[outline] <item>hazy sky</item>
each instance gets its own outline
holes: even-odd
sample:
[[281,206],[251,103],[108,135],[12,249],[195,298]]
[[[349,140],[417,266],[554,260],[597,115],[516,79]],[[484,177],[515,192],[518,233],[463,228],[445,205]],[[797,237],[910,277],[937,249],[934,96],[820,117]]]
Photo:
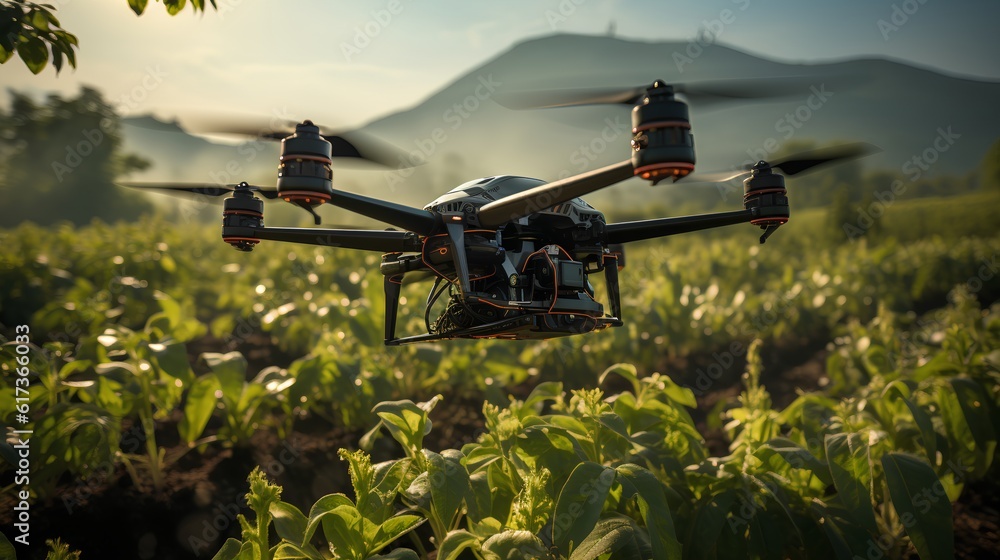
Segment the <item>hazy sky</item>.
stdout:
[[51,67],[33,77],[17,59],[0,67],[0,84],[20,90],[76,92],[80,84],[96,85],[127,114],[156,113],[163,116],[227,109],[263,114],[284,110],[298,117],[307,116],[334,126],[349,126],[414,104],[464,72],[526,38],[559,32],[605,34],[613,21],[618,37],[648,40],[690,40],[705,26],[721,29],[718,42],[784,61],[817,61],[867,56],[891,57],[953,74],[1000,80],[997,31],[1000,3],[994,0],[852,0],[836,1],[802,0],[631,1],[619,0],[510,0],[501,2],[382,0],[349,3],[326,0],[217,0],[220,9],[197,17],[190,10],[170,18],[160,4],[151,1],[145,16],[135,17],[123,0],[48,0],[57,6],[62,25],[80,38],[79,67],[56,76]]

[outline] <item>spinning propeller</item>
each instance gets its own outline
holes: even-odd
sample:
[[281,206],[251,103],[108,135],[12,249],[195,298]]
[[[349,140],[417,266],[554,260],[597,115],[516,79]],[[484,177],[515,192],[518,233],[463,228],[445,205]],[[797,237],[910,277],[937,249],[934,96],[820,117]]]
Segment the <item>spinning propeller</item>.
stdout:
[[771,168],[780,171],[783,175],[791,177],[829,165],[844,161],[863,157],[880,152],[880,148],[868,143],[858,142],[853,143],[810,150],[791,155],[775,161],[769,162],[760,161],[754,164],[748,164],[737,170],[693,174],[682,179],[687,183],[703,182],[710,183],[725,182],[752,173],[754,169],[759,169],[764,164]]
[[651,85],[622,88],[590,88],[526,91],[514,92],[496,96],[497,103],[512,109],[529,109],[567,107],[602,104],[636,105],[642,103],[648,92],[657,89],[668,89],[671,94],[683,94],[687,99],[700,105],[723,102],[760,100],[786,97],[810,85],[803,77],[776,77],[765,79],[739,79],[668,84],[665,80],[657,80]]

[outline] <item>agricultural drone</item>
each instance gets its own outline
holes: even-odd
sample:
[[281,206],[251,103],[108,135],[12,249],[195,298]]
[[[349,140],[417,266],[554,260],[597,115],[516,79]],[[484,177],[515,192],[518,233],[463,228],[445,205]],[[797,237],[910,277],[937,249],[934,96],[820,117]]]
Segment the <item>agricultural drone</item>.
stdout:
[[[464,338],[541,339],[578,334],[624,325],[618,276],[625,264],[623,244],[745,222],[763,229],[760,244],[790,218],[785,176],[794,176],[819,166],[870,154],[870,144],[852,144],[807,152],[772,162],[760,161],[746,169],[699,176],[694,174],[695,154],[687,103],[677,93],[694,103],[774,97],[773,85],[740,81],[669,85],[661,80],[645,87],[611,90],[572,90],[527,92],[500,99],[502,104],[514,109],[554,107],[604,103],[632,105],[631,159],[554,182],[512,175],[479,178],[455,187],[421,209],[333,189],[333,158],[357,158],[384,163],[392,160],[388,149],[355,133],[325,135],[309,120],[296,125],[294,131],[265,135],[281,141],[277,187],[247,185],[127,183],[130,187],[207,195],[231,194],[224,200],[222,239],[240,251],[250,251],[263,239],[383,253],[380,270],[384,277],[386,345]],[[744,176],[743,210],[608,224],[601,213],[579,197],[636,176],[649,181],[720,182]],[[293,203],[310,212],[320,224],[315,208],[327,203],[383,222],[399,229],[376,230],[264,227],[262,198]],[[425,334],[398,338],[395,331],[402,284],[423,279],[434,279],[425,304]],[[601,304],[588,277],[600,273],[604,275],[608,308]]]

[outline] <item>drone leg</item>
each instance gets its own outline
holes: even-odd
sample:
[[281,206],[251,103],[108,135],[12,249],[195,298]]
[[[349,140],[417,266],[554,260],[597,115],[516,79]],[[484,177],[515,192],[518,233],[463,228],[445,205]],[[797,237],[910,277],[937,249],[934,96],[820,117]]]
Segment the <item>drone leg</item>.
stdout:
[[384,321],[385,335],[385,342],[388,346],[395,338],[395,332],[400,291],[401,291],[401,284],[391,281],[389,276],[384,276],[385,306],[385,317]]
[[447,214],[442,217],[444,217],[447,229],[452,245],[456,270],[462,291],[463,297],[469,294],[471,290],[466,252],[464,243],[465,229],[461,214]]
[[764,244],[771,234],[773,234],[778,228],[780,224],[776,225],[770,225],[766,226],[765,230],[759,240],[760,244]]
[[624,324],[622,320],[621,311],[619,278],[618,273],[618,256],[605,256],[604,261],[606,283],[608,291],[611,310],[611,314],[617,322],[613,326],[620,326]]

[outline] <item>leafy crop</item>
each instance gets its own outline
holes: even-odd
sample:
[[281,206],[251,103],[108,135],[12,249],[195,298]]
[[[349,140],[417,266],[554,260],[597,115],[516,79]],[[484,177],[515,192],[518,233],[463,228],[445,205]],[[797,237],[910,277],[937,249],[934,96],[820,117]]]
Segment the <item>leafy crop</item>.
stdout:
[[[783,411],[775,410],[763,385],[757,343],[751,347],[744,391],[726,414],[731,444],[727,457],[711,457],[685,408],[694,404],[693,393],[660,375],[639,377],[632,366],[618,364],[600,376],[620,375],[633,389],[608,397],[599,389],[564,392],[560,383],[541,383],[523,400],[512,399],[506,408],[485,404],[486,432],[474,443],[438,453],[423,449],[422,440],[431,429],[428,414],[439,400],[383,402],[374,408],[381,421],[361,442],[368,446],[383,428],[400,444],[404,457],[373,466],[364,451],[340,451],[349,464],[357,503],[342,495],[322,497],[306,516],[290,514],[305,531],[276,527],[282,542],[272,548],[275,558],[375,558],[389,541],[378,535],[384,524],[397,518],[395,538],[426,521],[433,535],[426,542],[413,535],[413,546],[423,554],[435,546],[438,558],[455,559],[464,551],[482,559],[505,558],[697,558],[771,557],[852,558],[876,552],[896,558],[912,545],[922,558],[952,558],[951,507],[965,481],[980,478],[993,466],[997,405],[983,385],[969,377],[961,364],[991,364],[989,354],[955,354],[952,342],[920,352],[939,356],[934,376],[906,383],[898,378],[913,376],[907,369],[877,371],[854,395],[840,402],[821,394],[804,394]],[[943,312],[977,320],[967,345],[987,351],[1000,333],[1000,309],[975,313],[967,297],[957,292],[955,304]],[[329,556],[309,529],[321,518]],[[216,558],[236,558],[237,545],[231,542]],[[393,558],[415,557],[416,551],[400,547]],[[270,511],[292,511],[292,506],[276,501]],[[857,345],[841,338],[841,349]],[[915,390],[935,400],[916,399]]]
[[[1000,306],[988,306],[1000,293],[1000,276],[987,274],[996,254],[996,238],[939,239],[799,251],[789,260],[787,246],[757,248],[731,238],[702,239],[693,247],[672,243],[631,251],[623,281],[626,309],[634,310],[625,328],[567,339],[525,344],[472,341],[382,348],[381,283],[371,256],[271,244],[244,255],[202,240],[206,232],[156,222],[45,231],[27,225],[3,235],[0,251],[0,323],[32,325],[30,401],[33,423],[32,493],[52,497],[61,486],[94,475],[127,472],[138,489],[159,488],[181,455],[218,447],[250,447],[261,429],[289,437],[309,418],[359,434],[358,446],[373,452],[376,439],[388,434],[399,446],[398,458],[374,464],[367,450],[341,450],[355,492],[326,495],[309,508],[281,501],[279,489],[256,472],[241,539],[227,542],[219,558],[414,558],[436,553],[438,558],[582,558],[787,556],[817,558],[898,557],[915,550],[923,558],[948,558],[952,553],[951,506],[969,482],[995,475],[1000,390]],[[684,387],[685,376],[655,373],[690,356],[714,356],[755,339],[740,397],[721,400],[707,420],[720,425],[730,445],[727,455],[714,457],[691,416],[703,387]],[[757,351],[828,341],[824,387],[778,410],[766,388]],[[432,428],[429,413],[444,399],[484,401],[485,430],[473,442],[436,452],[423,445]],[[0,398],[3,426],[14,426],[13,346],[4,344]],[[405,310],[400,325],[417,329],[423,318]],[[506,399],[512,385],[528,386],[520,399]],[[422,297],[419,284],[403,291],[409,299]],[[254,355],[261,347],[271,351],[269,363]],[[10,463],[12,448],[4,442],[0,450]]]

